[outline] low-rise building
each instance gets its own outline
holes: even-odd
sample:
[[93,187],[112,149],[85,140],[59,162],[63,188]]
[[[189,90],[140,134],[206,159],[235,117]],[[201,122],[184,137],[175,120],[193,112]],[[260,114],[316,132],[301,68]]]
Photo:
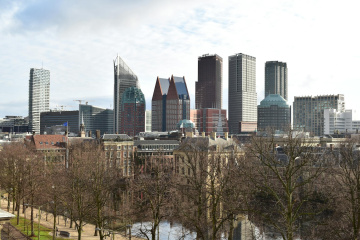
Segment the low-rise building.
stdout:
[[133,170],[134,164],[134,142],[132,138],[125,134],[104,134],[102,138],[102,142],[104,149],[109,157],[113,157],[115,160],[115,166],[120,169],[122,175],[126,177],[132,177],[134,173],[134,168]]

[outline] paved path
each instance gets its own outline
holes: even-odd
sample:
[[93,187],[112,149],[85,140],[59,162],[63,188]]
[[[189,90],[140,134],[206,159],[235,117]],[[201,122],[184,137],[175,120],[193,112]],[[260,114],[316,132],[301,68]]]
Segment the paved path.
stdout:
[[[65,223],[64,218],[63,216],[59,216],[60,221],[56,225],[59,231],[65,231],[70,232],[70,236],[72,236],[68,239],[77,239],[78,234],[74,227],[69,229],[69,225],[70,221],[68,219],[65,227]],[[88,240],[100,240],[99,236],[94,236],[95,229],[95,225],[91,224],[86,224],[83,228],[83,233],[82,231],[81,239]],[[45,226],[51,229],[53,228],[53,215],[49,213],[48,216],[48,221],[46,221],[46,213],[45,211],[41,211],[41,219],[40,221],[41,225]],[[124,234],[126,232],[120,232],[115,234],[115,240],[125,240],[129,239],[129,236],[125,237]],[[6,211],[7,209],[7,201],[3,199],[1,199],[1,208]],[[34,208],[34,223],[38,223],[38,209]],[[26,210],[26,218],[30,220],[31,209],[29,206]],[[142,240],[139,238],[137,238],[133,236],[130,238],[133,240]],[[24,218],[24,216],[23,212],[21,207],[20,216]],[[37,230],[37,224],[35,226],[35,233]],[[10,213],[12,208],[12,203],[11,202]],[[107,239],[111,239],[108,236]]]

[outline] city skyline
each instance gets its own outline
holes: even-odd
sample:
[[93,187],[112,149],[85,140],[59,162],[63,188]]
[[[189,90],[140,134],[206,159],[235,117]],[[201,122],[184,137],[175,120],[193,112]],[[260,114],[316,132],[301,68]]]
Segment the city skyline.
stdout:
[[[27,116],[28,91],[27,86],[29,67],[50,69],[52,75],[50,107],[65,106],[67,110],[77,109],[78,105],[72,100],[85,99],[90,104],[107,108],[113,108],[113,57],[118,53],[131,68],[135,70],[146,99],[147,108],[150,109],[153,86],[153,80],[158,76],[186,76],[191,100],[191,108],[195,107],[195,83],[197,79],[197,57],[207,53],[216,53],[225,59],[237,52],[243,52],[256,57],[257,105],[264,97],[264,65],[266,61],[284,61],[290,66],[288,103],[292,104],[294,96],[333,94],[345,94],[348,109],[357,110],[357,88],[360,79],[356,72],[360,54],[357,44],[359,37],[353,30],[360,19],[355,10],[359,4],[355,1],[342,5],[326,1],[289,3],[288,1],[229,1],[225,3],[201,1],[192,2],[174,1],[168,2],[160,0],[135,3],[128,1],[117,3],[110,1],[84,3],[36,1],[4,1],[0,2],[0,43],[1,60],[0,81],[3,91],[0,106],[0,118],[9,115]],[[228,109],[228,61],[223,62],[223,109]],[[264,38],[273,32],[278,32],[284,28],[284,23],[288,32],[280,37]],[[337,57],[347,61],[332,61],[335,53]],[[75,11],[68,11],[69,4]],[[338,18],[333,17],[336,11]],[[134,17],[133,12],[139,13]],[[153,11],[158,13],[155,17]]]

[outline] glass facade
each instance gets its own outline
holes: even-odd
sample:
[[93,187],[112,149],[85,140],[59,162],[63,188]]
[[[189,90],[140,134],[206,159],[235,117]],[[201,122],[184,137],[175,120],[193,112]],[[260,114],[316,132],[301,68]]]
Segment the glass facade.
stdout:
[[269,61],[265,63],[265,98],[270,94],[278,94],[283,97],[287,102],[288,98],[288,73],[287,64],[283,62],[273,61]]
[[117,133],[120,131],[121,119],[121,97],[122,97],[125,90],[130,87],[139,87],[138,82],[138,78],[133,72],[120,57],[119,54],[114,61],[114,121],[113,119],[114,125],[114,132]]
[[269,94],[265,99],[261,101],[260,105],[258,105],[258,122],[257,126],[259,131],[264,131],[268,129],[276,130],[285,131],[290,128],[291,122],[291,107],[287,104],[285,99],[278,94]]
[[222,109],[222,68],[223,60],[220,56],[216,55],[210,55],[206,54],[198,58],[198,80],[195,84],[195,109],[208,108],[215,108]]
[[113,129],[113,117],[114,111],[110,109],[106,109],[92,106],[93,105],[88,105],[80,104],[79,107],[79,123],[80,123],[84,122],[85,128],[86,136],[90,136],[90,137],[96,134],[96,130],[100,130],[100,134],[102,135],[106,133],[112,133]]

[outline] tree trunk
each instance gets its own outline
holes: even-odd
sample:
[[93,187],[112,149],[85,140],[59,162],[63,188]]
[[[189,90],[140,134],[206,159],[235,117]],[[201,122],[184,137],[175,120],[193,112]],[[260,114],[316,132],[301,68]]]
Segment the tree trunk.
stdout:
[[33,196],[31,196],[31,235],[32,237],[35,236],[34,231],[34,215],[33,206],[34,202],[33,200]]
[[229,221],[230,223],[229,229],[228,240],[233,240],[234,225],[234,220],[232,219]]
[[78,225],[77,226],[78,236],[78,240],[81,240],[82,226],[82,220],[80,220]]

